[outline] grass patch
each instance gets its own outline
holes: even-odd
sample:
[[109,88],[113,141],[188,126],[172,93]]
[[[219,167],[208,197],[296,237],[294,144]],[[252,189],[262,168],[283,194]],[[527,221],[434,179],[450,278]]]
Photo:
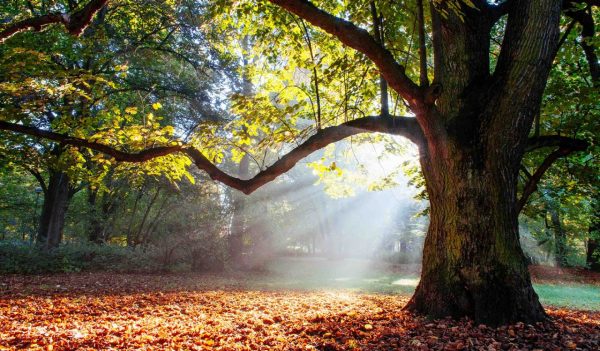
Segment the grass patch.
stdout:
[[565,307],[586,310],[600,311],[600,286],[581,284],[534,284],[534,288],[538,294],[541,301],[544,305],[550,305],[558,307]]
[[[252,287],[260,289],[310,290],[333,289],[339,289],[370,293],[378,293],[404,295],[412,295],[419,281],[418,268],[407,265],[397,266],[374,264],[365,260],[333,260],[309,258],[287,259],[275,260],[263,275],[254,278],[249,282]],[[541,301],[545,305],[583,310],[600,311],[600,285],[584,284],[572,282],[547,283],[543,282],[533,285]]]

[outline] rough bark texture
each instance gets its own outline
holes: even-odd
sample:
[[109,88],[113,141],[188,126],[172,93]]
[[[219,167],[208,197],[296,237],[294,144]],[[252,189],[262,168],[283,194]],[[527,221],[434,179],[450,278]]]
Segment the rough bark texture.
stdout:
[[457,317],[469,316],[477,321],[494,325],[517,321],[535,322],[545,319],[545,313],[531,284],[525,258],[519,244],[516,192],[518,170],[527,142],[527,135],[540,106],[541,98],[558,38],[559,2],[539,1],[513,1],[509,14],[504,42],[495,72],[490,75],[489,58],[489,29],[492,23],[486,13],[475,15],[465,8],[466,18],[464,22],[452,15],[445,19],[433,8],[436,82],[442,85],[443,92],[436,104],[439,117],[444,121],[445,133],[436,139],[428,138],[427,150],[422,150],[421,161],[430,200],[430,225],[425,242],[421,280],[407,309],[434,317],[452,316]]
[[70,198],[70,194],[69,179],[68,175],[62,172],[52,171],[49,179],[47,192],[45,193],[38,234],[37,242],[41,244],[47,249],[51,249],[56,247],[61,243],[66,213]]
[[532,287],[524,256],[519,245],[518,225],[514,197],[514,172],[502,164],[490,165],[500,168],[495,170],[475,168],[468,155],[454,155],[452,158],[468,160],[447,163],[440,165],[423,159],[423,169],[427,180],[430,200],[430,224],[425,243],[423,255],[423,269],[420,283],[407,309],[434,317],[452,316],[457,317],[469,316],[480,322],[498,324],[518,320],[530,322],[542,320],[545,314]]

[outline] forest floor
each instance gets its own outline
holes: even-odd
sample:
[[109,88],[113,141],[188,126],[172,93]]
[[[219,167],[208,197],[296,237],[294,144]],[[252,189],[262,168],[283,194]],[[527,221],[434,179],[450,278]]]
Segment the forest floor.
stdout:
[[[323,262],[299,259],[282,261],[266,272],[221,275],[179,274],[158,275],[93,273],[81,273],[35,276],[0,276],[0,350],[30,349],[35,350],[352,350],[563,350],[567,349],[600,350],[600,292],[600,276],[577,270],[560,270],[544,267],[532,267],[532,276],[543,302],[545,292],[540,292],[540,287],[571,288],[575,291],[591,289],[590,308],[575,308],[545,303],[550,320],[536,325],[518,324],[497,328],[476,324],[467,320],[430,320],[402,311],[418,278],[418,266],[371,267],[359,269],[364,264],[359,261]],[[564,300],[579,300],[577,296],[565,295]],[[313,265],[321,270],[306,270]]]

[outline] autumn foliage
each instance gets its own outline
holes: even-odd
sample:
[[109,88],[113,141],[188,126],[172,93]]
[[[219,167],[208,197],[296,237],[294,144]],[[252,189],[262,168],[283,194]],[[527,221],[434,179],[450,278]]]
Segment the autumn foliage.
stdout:
[[473,324],[470,320],[429,320],[401,311],[409,297],[380,294],[364,294],[347,291],[298,291],[262,290],[251,287],[249,281],[205,275],[115,275],[94,273],[34,277],[8,276],[0,278],[0,350],[325,350],[561,350],[568,349],[597,350],[600,346],[600,313],[546,308],[551,318],[549,322],[534,325],[518,324],[496,328]]

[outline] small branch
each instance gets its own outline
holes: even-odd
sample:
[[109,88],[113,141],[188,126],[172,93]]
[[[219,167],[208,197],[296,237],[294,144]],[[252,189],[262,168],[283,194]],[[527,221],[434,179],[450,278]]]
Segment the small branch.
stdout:
[[418,21],[419,39],[419,50],[420,72],[420,87],[429,87],[429,82],[427,68],[427,56],[426,45],[425,30],[424,9],[423,0],[417,0]]
[[46,194],[49,192],[48,191],[45,180],[44,179],[40,172],[37,171],[32,168],[25,166],[24,165],[24,169],[25,169],[31,174],[35,177],[39,184],[44,194]]
[[556,50],[555,57],[557,53],[558,55],[558,52],[562,46],[566,41],[575,24],[577,21],[576,20],[572,20],[567,27],[565,31],[560,39],[556,48]]
[[71,13],[52,13],[26,19],[9,25],[0,32],[0,43],[18,33],[29,30],[40,31],[49,24],[63,24],[69,33],[76,36],[80,35],[91,22],[94,15],[110,0],[92,0],[79,10]]
[[366,55],[378,68],[390,86],[406,99],[414,110],[420,110],[423,106],[423,94],[420,88],[406,75],[404,67],[398,63],[390,52],[384,48],[365,30],[358,27],[354,24],[341,18],[337,17],[318,8],[309,1],[305,0],[268,0],[273,4],[277,5],[317,26],[336,37],[344,44]]
[[[385,47],[384,34],[383,27],[382,18],[378,14],[375,2],[371,0],[371,10],[375,39],[384,49]],[[389,105],[388,84],[383,75],[380,75],[380,89],[381,115],[385,116],[389,115]]]
[[553,163],[559,159],[568,155],[575,151],[565,148],[559,148],[546,157],[542,163],[531,177],[525,186],[521,198],[517,202],[517,213],[521,212],[528,200],[531,195],[537,190],[537,186],[545,172],[551,167]]

